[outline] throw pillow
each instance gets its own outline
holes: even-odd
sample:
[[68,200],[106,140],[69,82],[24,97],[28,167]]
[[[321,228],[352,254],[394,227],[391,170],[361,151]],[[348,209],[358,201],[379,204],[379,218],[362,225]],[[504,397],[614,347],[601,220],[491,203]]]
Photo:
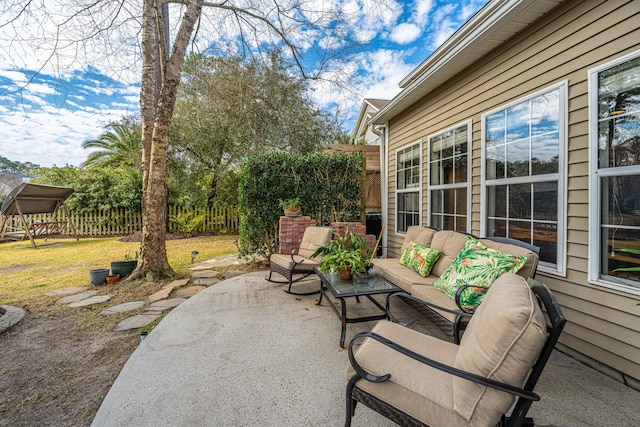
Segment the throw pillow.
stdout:
[[460,305],[466,309],[473,309],[480,303],[484,295],[492,283],[502,274],[506,272],[515,273],[523,267],[527,257],[510,255],[487,247],[474,238],[470,236],[467,241],[452,263],[433,285],[442,290],[454,300],[458,288],[465,285],[472,286],[461,294]]
[[441,251],[424,246],[413,241],[411,241],[407,246],[400,259],[400,263],[416,271],[423,277],[427,277],[441,253]]

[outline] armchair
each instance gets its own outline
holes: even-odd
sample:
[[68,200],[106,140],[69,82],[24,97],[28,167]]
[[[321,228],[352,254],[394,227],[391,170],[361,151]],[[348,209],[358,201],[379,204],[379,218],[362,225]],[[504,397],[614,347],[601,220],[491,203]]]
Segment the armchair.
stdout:
[[[288,284],[288,288],[285,292],[296,295],[310,295],[321,292],[319,289],[311,292],[295,292],[291,290],[292,284],[314,273],[314,268],[319,267],[322,255],[312,259],[311,256],[317,248],[326,244],[332,239],[333,233],[333,229],[328,227],[318,227],[312,226],[305,229],[299,248],[292,250],[291,254],[272,254],[270,257],[270,271],[267,280],[274,283],[283,283]],[[284,277],[284,281],[271,279],[274,272]],[[301,275],[294,280],[295,274]]]
[[[350,425],[356,404],[360,402],[401,425],[416,426],[484,426],[488,425],[521,426],[532,403],[540,398],[533,390],[566,322],[559,305],[546,286],[531,280],[531,287],[524,278],[507,272],[492,285],[481,304],[471,318],[459,345],[426,335],[389,321],[381,321],[369,332],[358,334],[349,344],[349,360],[345,427]],[[509,416],[504,415],[518,398]],[[355,350],[355,343],[363,338],[362,344]],[[542,305],[548,317],[543,314]]]

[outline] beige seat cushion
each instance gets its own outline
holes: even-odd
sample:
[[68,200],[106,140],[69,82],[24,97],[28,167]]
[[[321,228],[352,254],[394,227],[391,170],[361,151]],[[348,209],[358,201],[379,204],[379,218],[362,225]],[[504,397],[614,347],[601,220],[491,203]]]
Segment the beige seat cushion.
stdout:
[[[413,360],[371,339],[365,339],[355,353],[355,358],[364,369],[375,375],[391,374],[391,379],[381,383],[373,383],[362,379],[357,382],[358,387],[417,419],[431,426],[468,426],[462,417],[453,410],[452,376]],[[377,323],[372,331],[420,354],[424,354],[433,359],[448,365],[453,363],[458,347],[450,342],[446,342],[385,320]],[[355,372],[349,363],[347,369],[347,378],[351,378]]]
[[388,280],[405,291],[411,294],[411,290],[414,285],[429,285],[435,282],[438,278],[433,275],[423,277],[412,269],[400,264],[398,258],[392,258],[388,259],[373,259],[373,266],[376,274]]
[[[423,301],[453,310],[460,311],[460,308],[456,305],[454,300],[440,289],[430,285],[414,285],[410,291],[411,295]],[[439,314],[446,319],[453,323],[456,319],[456,315],[445,311],[438,310],[430,306],[431,309]],[[429,276],[434,279],[434,283],[438,279],[436,276]],[[460,321],[462,322],[466,322],[466,317]]]
[[[321,264],[315,259],[309,259],[294,255],[295,262],[300,263],[296,265],[296,272],[313,272],[313,268],[318,266]],[[272,254],[270,258],[270,262],[278,265],[288,270],[292,269],[294,265],[291,255],[279,254]]]
[[[463,336],[455,359],[454,366],[461,369],[516,386],[522,386],[546,339],[546,326],[544,316],[533,293],[523,277],[510,273],[505,273],[494,282],[477,310],[471,319]],[[482,386],[457,377],[453,382],[454,409],[464,418],[474,425],[494,425],[499,421],[500,415],[508,410],[515,400],[512,395]]]

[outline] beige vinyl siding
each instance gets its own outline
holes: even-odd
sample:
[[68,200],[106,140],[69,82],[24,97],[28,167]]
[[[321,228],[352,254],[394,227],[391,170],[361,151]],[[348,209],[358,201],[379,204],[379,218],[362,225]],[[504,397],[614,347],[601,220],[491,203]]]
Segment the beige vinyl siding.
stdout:
[[[478,235],[481,224],[481,115],[489,111],[561,82],[567,81],[567,166],[566,277],[539,272],[536,277],[551,288],[564,308],[569,322],[561,339],[562,344],[640,381],[640,317],[639,296],[587,283],[588,255],[589,171],[589,146],[588,70],[626,54],[640,49],[640,1],[568,1],[517,35],[477,63],[427,95],[418,103],[389,122],[390,171],[389,176],[389,220],[395,217],[395,181],[393,152],[399,148],[468,119],[472,119],[472,213],[471,232]],[[428,191],[427,183],[428,165],[423,163],[423,223],[427,225]],[[402,237],[389,232],[390,246],[401,246]],[[390,249],[389,256],[400,256]]]

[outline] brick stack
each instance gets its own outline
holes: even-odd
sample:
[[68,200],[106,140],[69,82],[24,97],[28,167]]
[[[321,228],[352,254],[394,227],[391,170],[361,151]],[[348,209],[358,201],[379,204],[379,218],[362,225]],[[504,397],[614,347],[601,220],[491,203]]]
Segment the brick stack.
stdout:
[[292,250],[299,248],[305,229],[310,226],[316,226],[316,221],[307,216],[280,216],[279,231],[280,253],[283,254],[291,254]]
[[366,226],[361,223],[357,222],[333,222],[329,225],[339,234],[343,236],[347,228],[348,228],[350,232],[358,234],[364,238],[368,245],[368,248],[372,250],[375,246],[377,240],[377,236],[369,234],[370,235],[366,234]]

